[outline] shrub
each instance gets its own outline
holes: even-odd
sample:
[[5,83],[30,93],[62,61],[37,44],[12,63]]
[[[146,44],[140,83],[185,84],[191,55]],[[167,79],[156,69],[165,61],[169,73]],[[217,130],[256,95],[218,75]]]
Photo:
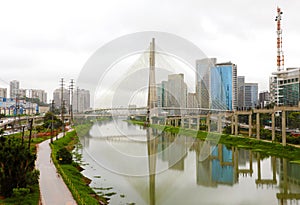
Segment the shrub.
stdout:
[[56,158],[60,164],[71,164],[72,162],[72,154],[64,147],[60,149],[59,149],[57,153]]

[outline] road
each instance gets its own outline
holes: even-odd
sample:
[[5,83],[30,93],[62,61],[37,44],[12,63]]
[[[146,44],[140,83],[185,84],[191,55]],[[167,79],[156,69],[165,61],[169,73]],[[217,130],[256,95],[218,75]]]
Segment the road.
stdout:
[[39,144],[38,148],[36,164],[37,169],[40,171],[40,176],[39,183],[41,195],[41,200],[43,205],[75,205],[77,204],[63,180],[57,173],[55,165],[53,164],[50,156],[51,150],[49,145],[50,139]]

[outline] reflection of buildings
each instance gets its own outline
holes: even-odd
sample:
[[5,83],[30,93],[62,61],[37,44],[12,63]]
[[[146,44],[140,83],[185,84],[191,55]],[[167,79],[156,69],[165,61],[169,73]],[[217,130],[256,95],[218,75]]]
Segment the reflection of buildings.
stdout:
[[[298,164],[289,163],[286,159],[280,159],[279,177],[279,181],[280,193],[277,193],[276,196],[278,200],[278,204],[283,205],[290,204],[296,200],[297,200],[297,205],[300,200],[300,165]],[[289,201],[290,203],[287,202]]]
[[[206,186],[210,186],[215,187],[220,184],[232,185],[237,182],[238,178],[234,164],[234,150],[228,150],[225,145],[221,145],[213,146],[209,145],[209,142],[200,142],[198,146],[200,146],[196,150],[196,158],[197,180],[197,184]],[[200,154],[208,157],[204,157],[204,160],[200,160]],[[209,148],[205,148],[205,146],[209,146]],[[202,153],[206,151],[208,153]],[[208,154],[211,152],[211,155]]]
[[[228,185],[232,186],[233,184],[237,183],[240,175],[244,177],[250,175],[251,177],[253,172],[252,159],[252,151],[244,150],[238,150],[237,148],[227,149],[225,145],[211,145],[209,141],[204,142],[202,141],[197,141],[194,146],[196,153],[196,161],[197,183],[199,185],[211,187],[217,187],[218,184]],[[249,168],[240,169],[238,165],[246,165],[246,162],[249,162]]]
[[179,170],[183,171],[184,169],[184,158],[185,158],[188,151],[187,144],[187,137],[179,135],[178,134],[175,138],[175,134],[171,133],[164,132],[160,138],[160,141],[158,145],[158,152],[162,152],[161,153],[162,161],[164,161],[168,162],[168,167],[171,169]]
[[257,179],[255,181],[256,185],[260,186],[267,185],[275,185],[277,184],[276,175],[276,159],[275,157],[271,157],[272,176],[272,179],[262,179],[261,174],[261,164],[260,153],[257,153],[257,170],[258,174],[257,175]]
[[228,150],[225,146],[226,145],[219,145],[215,148],[214,148],[211,155],[212,159],[212,180],[219,184],[226,184],[233,185],[236,181],[233,164],[233,154],[232,150]]

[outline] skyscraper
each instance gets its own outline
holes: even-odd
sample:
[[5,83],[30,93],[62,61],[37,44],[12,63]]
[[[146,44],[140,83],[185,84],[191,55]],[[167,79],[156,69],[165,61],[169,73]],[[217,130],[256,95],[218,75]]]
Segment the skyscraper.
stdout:
[[19,81],[15,80],[14,80],[10,82],[10,98],[16,98],[18,94],[19,88],[20,90],[20,85]]
[[[53,93],[53,99],[56,107],[61,107],[61,88],[56,89]],[[64,88],[63,91],[63,100],[65,100],[65,108],[68,110],[70,103],[70,97],[69,90],[68,90]]]
[[29,97],[32,98],[36,98],[40,100],[40,102],[45,103],[47,103],[47,94],[44,90],[36,89],[33,89],[29,90]]
[[81,89],[76,89],[73,96],[73,111],[76,112],[84,112],[84,111],[89,109],[90,107],[90,94],[89,90]]
[[223,63],[215,64],[215,66],[210,69],[210,108],[213,109],[231,110],[235,110],[237,106],[237,66],[234,64],[230,62],[226,63]]
[[187,108],[197,108],[198,104],[196,93],[188,93],[187,100]]
[[237,81],[238,97],[238,108],[241,109],[244,107],[245,107],[245,77],[243,76],[239,76],[237,77]]
[[246,107],[250,107],[255,108],[258,104],[258,83],[245,83],[245,89],[244,89],[245,91],[245,95],[244,100],[245,98],[244,105]]
[[216,65],[217,59],[215,58],[204,58],[206,59],[201,59],[196,61],[196,97],[198,105],[197,107],[202,108],[209,108],[209,93],[210,87],[209,89],[210,83],[210,69]]
[[184,81],[184,74],[180,73],[181,74],[174,74],[168,75],[168,80],[165,92],[167,96],[167,106],[170,107],[182,107],[186,108],[187,106],[187,86],[185,82]]
[[258,84],[256,83],[245,83],[245,77],[243,76],[239,76],[237,77],[238,99],[238,109],[251,108],[249,107],[253,108],[258,105]]

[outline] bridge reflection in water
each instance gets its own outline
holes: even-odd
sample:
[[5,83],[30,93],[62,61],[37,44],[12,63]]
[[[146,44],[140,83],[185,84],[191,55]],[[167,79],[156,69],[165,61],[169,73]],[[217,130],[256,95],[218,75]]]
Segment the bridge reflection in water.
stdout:
[[[86,136],[81,139],[85,149],[89,151],[89,147],[99,143],[123,144],[129,149],[132,144],[143,147],[147,154],[148,173],[146,177],[135,177],[121,176],[111,173],[106,177],[109,184],[110,177],[120,177],[129,181],[128,190],[135,190],[144,200],[140,201],[134,196],[129,200],[133,201],[137,200],[137,204],[143,203],[152,205],[157,204],[192,203],[196,201],[200,203],[205,203],[204,196],[201,196],[201,192],[211,194],[210,203],[220,204],[224,199],[224,204],[229,204],[233,201],[238,202],[231,199],[227,202],[224,196],[226,193],[225,189],[236,190],[236,186],[244,196],[238,196],[235,194],[228,192],[226,197],[230,198],[234,197],[243,198],[251,204],[251,197],[262,203],[278,201],[278,204],[300,203],[300,166],[289,162],[285,159],[281,159],[273,157],[269,157],[262,153],[245,150],[234,147],[229,148],[221,144],[216,145],[207,141],[196,140],[192,138],[165,132],[160,132],[152,128],[145,129],[143,134],[132,135],[127,138],[125,134],[118,137],[111,134],[112,139],[109,139],[109,135],[101,137],[93,136]],[[167,171],[160,170],[161,164],[167,164]],[[179,196],[172,193],[182,192],[183,196]],[[267,194],[267,190],[272,190],[273,195]],[[183,195],[191,192],[193,196],[185,196]],[[218,194],[219,200],[215,199],[214,194]],[[194,177],[194,185],[189,183]],[[254,183],[256,184],[256,189],[252,188]],[[111,202],[116,202],[113,196]],[[272,199],[259,198],[261,197],[272,198]],[[112,184],[113,187],[119,184]],[[262,194],[257,195],[260,191]],[[141,165],[136,164],[137,167]]]

